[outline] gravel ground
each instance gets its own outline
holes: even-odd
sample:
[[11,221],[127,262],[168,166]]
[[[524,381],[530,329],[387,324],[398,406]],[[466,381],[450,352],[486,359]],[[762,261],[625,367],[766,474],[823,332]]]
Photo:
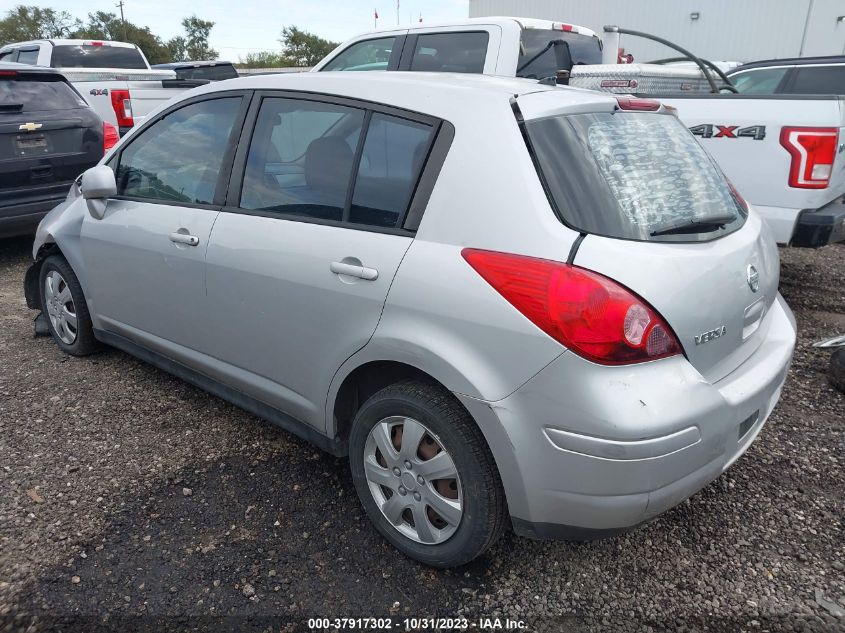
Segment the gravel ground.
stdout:
[[28,260],[28,240],[0,240],[0,607],[0,630],[302,630],[310,616],[484,616],[526,620],[531,630],[641,630],[845,630],[845,541],[843,537],[845,396],[831,388],[824,377],[828,354],[809,346],[814,340],[845,331],[845,246],[784,251],[781,290],[796,313],[800,328],[798,348],[783,398],[759,439],[731,470],[688,501],[645,526],[617,538],[585,544],[536,542],[507,535],[488,555],[460,571],[432,571],[403,558],[379,538],[359,508],[345,462],[316,452],[312,447],[230,405],[119,352],[110,350],[85,360],[64,356],[49,338],[32,338],[32,314],[22,298],[21,282]]

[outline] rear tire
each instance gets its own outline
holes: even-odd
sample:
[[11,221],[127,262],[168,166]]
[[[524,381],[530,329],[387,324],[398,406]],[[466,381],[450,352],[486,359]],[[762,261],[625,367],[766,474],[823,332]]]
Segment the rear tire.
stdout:
[[450,392],[439,386],[419,381],[409,380],[386,387],[367,400],[355,416],[350,435],[349,454],[353,481],[364,509],[380,533],[401,552],[426,565],[443,568],[464,565],[484,553],[501,535],[507,519],[504,492],[492,454],[475,422]]
[[43,313],[46,315],[50,333],[57,344],[64,352],[76,356],[86,356],[96,351],[99,346],[94,336],[92,323],[82,289],[75,274],[65,258],[60,255],[50,255],[42,264],[39,277],[39,289]]

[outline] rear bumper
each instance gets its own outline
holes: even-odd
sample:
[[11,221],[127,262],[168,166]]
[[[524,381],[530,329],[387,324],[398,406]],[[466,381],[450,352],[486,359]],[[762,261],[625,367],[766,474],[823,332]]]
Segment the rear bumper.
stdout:
[[562,355],[513,394],[495,403],[460,397],[487,437],[501,474],[515,531],[531,537],[588,539],[607,536],[636,526],[685,500],[720,475],[752,444],[777,402],[792,356],[796,334],[794,317],[780,296],[771,309],[768,336],[757,351],[741,366],[717,383],[710,384],[682,357],[624,367],[599,367],[569,352]]
[[845,241],[845,205],[840,198],[823,207],[809,210],[754,205],[754,208],[765,221],[778,244],[815,248],[834,243]]
[[830,244],[845,241],[845,204],[838,199],[836,202],[814,211],[803,211],[798,219],[797,226],[792,241],[792,246],[816,248]]
[[34,232],[42,218],[53,208],[65,200],[66,196],[66,191],[59,195],[51,191],[50,195],[40,196],[28,196],[19,200],[6,200],[0,203],[0,237],[7,237],[25,234]]

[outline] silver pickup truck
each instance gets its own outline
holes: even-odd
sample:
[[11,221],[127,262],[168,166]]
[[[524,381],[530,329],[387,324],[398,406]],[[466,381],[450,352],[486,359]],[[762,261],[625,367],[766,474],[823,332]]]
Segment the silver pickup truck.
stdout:
[[59,69],[94,109],[101,118],[115,126],[122,135],[159,106],[180,92],[197,84],[180,81],[173,70],[153,70],[137,45],[115,41],[55,39],[50,40],[36,40],[5,45],[0,50],[0,61],[20,63]]

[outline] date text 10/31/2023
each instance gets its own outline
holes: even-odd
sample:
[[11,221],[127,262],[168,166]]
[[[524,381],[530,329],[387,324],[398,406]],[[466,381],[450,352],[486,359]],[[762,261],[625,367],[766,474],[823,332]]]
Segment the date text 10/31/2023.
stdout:
[[493,617],[480,617],[475,619],[461,618],[407,617],[400,618],[396,617],[379,618],[371,617],[341,618],[309,618],[307,622],[308,629],[312,631],[323,631],[344,630],[361,631],[365,630],[378,631],[396,630],[401,631],[423,631],[427,630],[440,631],[518,631],[527,629],[526,623],[522,620]]

